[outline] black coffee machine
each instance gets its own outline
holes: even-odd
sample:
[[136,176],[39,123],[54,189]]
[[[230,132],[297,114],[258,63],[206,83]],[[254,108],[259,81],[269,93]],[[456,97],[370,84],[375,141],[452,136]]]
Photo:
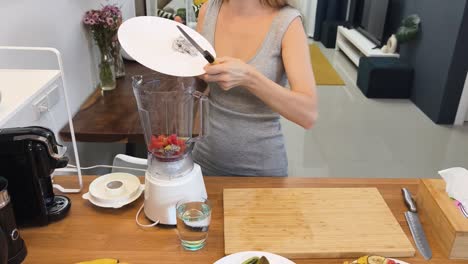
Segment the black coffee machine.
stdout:
[[54,195],[51,175],[56,168],[62,168],[68,165],[68,158],[59,156],[58,149],[60,146],[56,141],[54,133],[49,129],[41,127],[25,127],[23,128],[14,128],[0,129],[0,175],[6,178],[9,183],[8,190],[18,226],[41,226],[46,225],[51,221],[59,220],[66,216],[70,208],[71,204],[69,197]]
[[7,190],[8,185],[8,181],[4,178],[0,176],[0,264],[18,264],[22,262],[25,258],[27,254],[26,246],[17,228],[13,211],[12,205],[10,201],[10,197]]

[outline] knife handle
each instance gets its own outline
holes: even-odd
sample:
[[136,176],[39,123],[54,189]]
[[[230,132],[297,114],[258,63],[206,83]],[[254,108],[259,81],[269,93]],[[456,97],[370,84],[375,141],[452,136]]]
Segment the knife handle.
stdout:
[[410,211],[414,213],[417,213],[417,208],[415,203],[409,190],[403,187],[402,192],[404,199],[405,203]]
[[203,53],[204,58],[211,64],[215,63],[215,59],[212,54],[208,51],[205,50]]

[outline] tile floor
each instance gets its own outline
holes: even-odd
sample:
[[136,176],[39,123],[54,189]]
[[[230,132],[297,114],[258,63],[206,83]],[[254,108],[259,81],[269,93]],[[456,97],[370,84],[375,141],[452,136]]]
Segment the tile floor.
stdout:
[[340,53],[322,46],[322,50],[346,83],[346,86],[318,86],[319,106],[319,120],[313,130],[307,131],[284,119],[283,126],[288,152],[290,177],[341,177],[384,178],[436,178],[438,170],[456,166],[468,167],[468,126],[462,127],[441,126],[435,124],[427,117],[409,100],[383,100],[367,99],[355,85],[357,74],[356,67]]

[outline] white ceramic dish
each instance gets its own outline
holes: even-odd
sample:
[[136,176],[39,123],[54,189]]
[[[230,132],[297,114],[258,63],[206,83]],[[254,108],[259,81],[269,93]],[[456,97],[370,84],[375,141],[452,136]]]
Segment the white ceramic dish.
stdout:
[[409,263],[399,260],[391,258],[389,258],[389,259],[394,261],[398,263],[399,264],[409,264]]
[[[241,252],[229,255],[215,262],[214,264],[240,264],[249,258],[257,256],[258,257],[265,256],[271,264],[295,264],[294,262],[283,257],[278,255],[266,252],[256,251],[244,251],[246,252]],[[393,260],[400,264],[409,264],[409,263],[395,259],[391,259]]]
[[174,42],[177,38],[181,38],[185,39],[177,28],[177,25],[181,26],[201,47],[209,51],[215,58],[216,56],[214,49],[208,41],[196,31],[180,23],[167,19],[151,16],[140,16],[125,21],[119,28],[118,37],[122,47],[128,55],[141,64],[155,71],[165,74],[174,76],[187,77],[198,76],[205,73],[204,68],[208,63],[204,57],[197,51],[191,55],[175,51],[173,47]]
[[283,257],[272,253],[257,251],[247,251],[243,252],[240,252],[226,256],[223,258],[215,262],[214,264],[240,264],[249,258],[257,256],[258,257],[265,256],[268,260],[270,264],[295,264],[294,262]]
[[391,259],[397,262],[399,264],[409,264],[409,263],[399,260],[395,259]]

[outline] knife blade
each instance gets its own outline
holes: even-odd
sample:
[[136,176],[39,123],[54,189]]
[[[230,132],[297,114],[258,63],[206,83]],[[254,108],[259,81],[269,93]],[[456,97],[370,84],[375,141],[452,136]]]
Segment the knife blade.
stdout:
[[202,54],[205,59],[211,64],[215,63],[215,59],[213,55],[208,51],[204,49],[192,38],[178,25],[177,26],[178,29],[182,34],[192,45],[194,47],[198,50],[198,52]]
[[432,257],[432,251],[428,242],[422,226],[419,217],[417,213],[417,208],[409,190],[403,187],[402,192],[406,206],[408,207],[409,211],[405,212],[405,217],[409,226],[412,235],[416,245],[419,251],[426,260],[430,260]]

